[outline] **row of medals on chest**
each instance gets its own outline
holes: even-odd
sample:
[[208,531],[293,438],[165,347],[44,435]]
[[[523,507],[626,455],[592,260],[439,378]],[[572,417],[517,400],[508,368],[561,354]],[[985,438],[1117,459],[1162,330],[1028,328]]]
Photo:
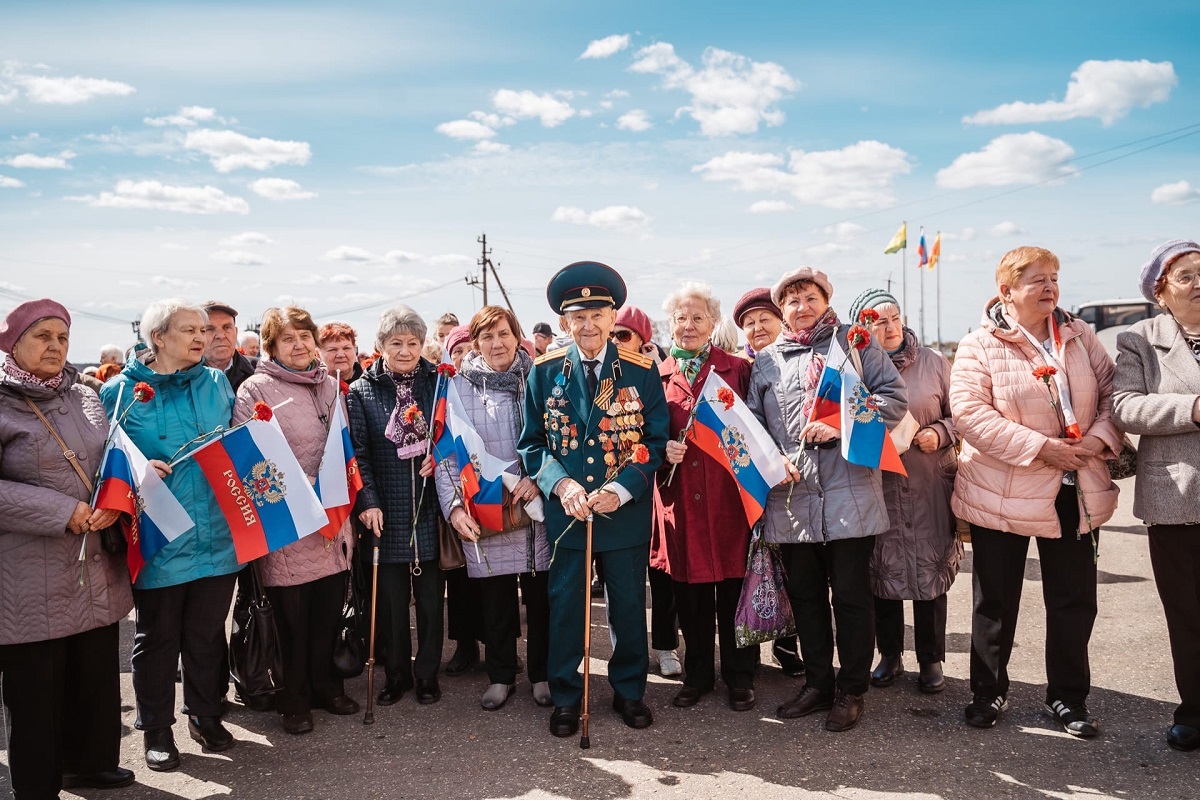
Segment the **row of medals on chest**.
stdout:
[[[598,438],[605,452],[605,464],[614,467],[617,462],[615,451],[631,449],[642,438],[640,429],[645,420],[641,412],[643,405],[635,387],[619,389],[616,397],[607,408],[605,417],[599,423],[600,432]],[[552,435],[556,434],[561,442],[560,453],[564,455],[579,448],[578,424],[572,422],[569,416],[560,409],[568,404],[560,386],[556,386],[547,400],[547,423]]]

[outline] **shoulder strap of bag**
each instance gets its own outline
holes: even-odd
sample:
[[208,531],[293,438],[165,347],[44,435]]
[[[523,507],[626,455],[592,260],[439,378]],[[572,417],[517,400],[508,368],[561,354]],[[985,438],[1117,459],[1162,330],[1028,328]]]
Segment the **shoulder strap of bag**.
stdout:
[[93,485],[91,480],[78,462],[76,453],[69,448],[47,418],[29,397],[22,396],[26,403],[43,424],[62,450],[62,454],[72,466],[83,483],[89,494],[93,491]]

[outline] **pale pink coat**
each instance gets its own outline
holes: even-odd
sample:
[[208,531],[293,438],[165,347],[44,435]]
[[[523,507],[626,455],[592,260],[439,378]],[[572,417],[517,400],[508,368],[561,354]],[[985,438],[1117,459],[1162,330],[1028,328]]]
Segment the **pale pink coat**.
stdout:
[[[1061,534],[1054,503],[1064,480],[1062,470],[1036,458],[1047,438],[1062,436],[1063,423],[1049,400],[1054,387],[1033,376],[1032,371],[1046,361],[1019,330],[999,326],[993,318],[998,299],[991,300],[978,330],[967,335],[959,345],[951,372],[949,404],[963,443],[951,506],[957,517],[978,526],[1029,536],[1059,538]],[[1079,532],[1098,527],[1114,515],[1119,489],[1111,480],[1104,459],[1113,458],[1121,450],[1122,435],[1112,418],[1112,382],[1115,365],[1088,325],[1056,309],[1064,344],[1065,362],[1074,412],[1084,434],[1092,434],[1104,442],[1108,451],[1090,459],[1078,478],[1083,497]]]

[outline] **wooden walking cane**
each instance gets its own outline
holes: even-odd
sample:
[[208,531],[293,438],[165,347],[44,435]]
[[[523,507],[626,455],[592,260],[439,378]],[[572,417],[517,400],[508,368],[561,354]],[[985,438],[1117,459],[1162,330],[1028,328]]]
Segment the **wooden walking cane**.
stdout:
[[367,703],[363,721],[364,725],[374,724],[374,679],[376,631],[377,595],[379,556],[379,537],[376,533],[372,557],[373,564],[372,573],[369,655],[367,663]]
[[582,703],[580,748],[585,749],[590,748],[589,725],[589,699],[592,597],[591,596],[591,575],[593,532],[593,514],[589,513],[586,520],[585,559],[583,572],[585,585],[585,606],[583,672],[583,696]]

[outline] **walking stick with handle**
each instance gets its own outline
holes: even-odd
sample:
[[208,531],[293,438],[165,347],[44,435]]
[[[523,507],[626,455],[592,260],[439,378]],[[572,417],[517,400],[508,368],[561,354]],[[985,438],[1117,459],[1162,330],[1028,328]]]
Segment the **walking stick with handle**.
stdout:
[[585,604],[583,672],[583,689],[580,748],[585,749],[590,748],[589,724],[589,698],[592,600],[591,593],[591,573],[593,534],[593,514],[589,513],[586,520],[585,559],[584,564]]
[[376,532],[372,558],[372,576],[369,654],[367,664],[367,703],[363,721],[364,725],[374,724],[374,679],[376,631],[377,597],[379,557],[379,536]]

